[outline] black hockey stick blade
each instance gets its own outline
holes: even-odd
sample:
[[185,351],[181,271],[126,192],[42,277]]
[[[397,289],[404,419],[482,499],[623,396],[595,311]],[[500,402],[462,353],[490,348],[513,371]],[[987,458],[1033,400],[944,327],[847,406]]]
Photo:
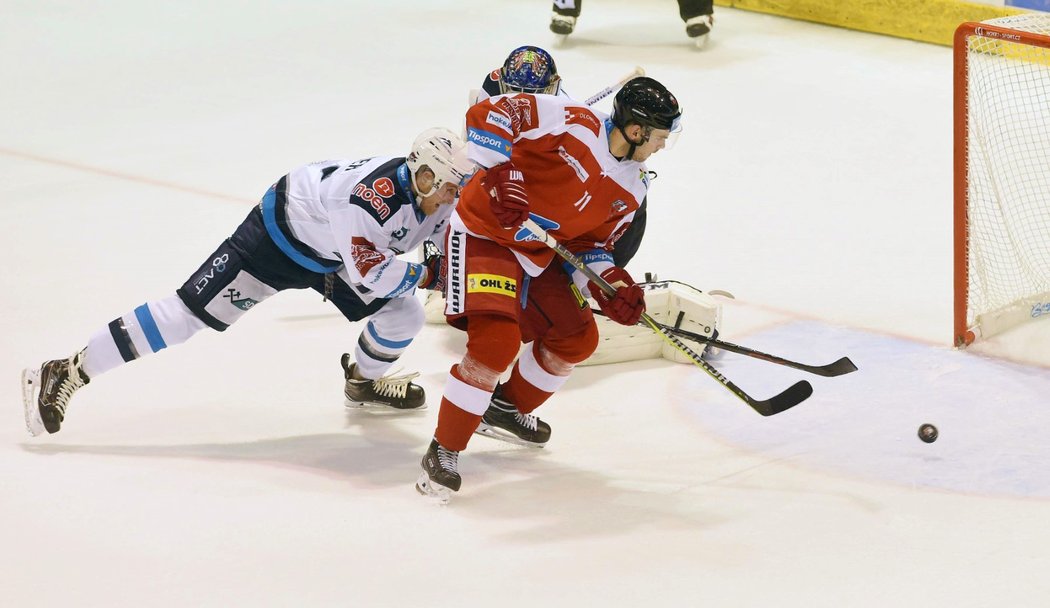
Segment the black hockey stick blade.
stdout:
[[814,387],[807,381],[801,380],[784,391],[767,400],[761,401],[749,398],[745,400],[750,407],[763,416],[771,416],[785,411],[800,403],[812,395]]
[[714,347],[730,352],[789,367],[824,377],[833,377],[851,373],[858,370],[857,366],[847,357],[843,357],[832,363],[821,365],[811,365],[790,360],[735,344],[726,342],[716,339],[707,338],[702,335],[675,329],[672,327],[668,329],[677,335],[709,344]]
[[668,331],[680,337],[707,344],[726,351],[793,368],[824,377],[834,377],[850,373],[858,370],[857,366],[847,357],[843,357],[833,363],[822,365],[810,365],[790,360],[742,346],[663,324],[658,324]]
[[857,366],[847,357],[843,357],[832,363],[821,366],[806,366],[814,368],[810,372],[823,376],[832,377],[847,374],[858,370]]

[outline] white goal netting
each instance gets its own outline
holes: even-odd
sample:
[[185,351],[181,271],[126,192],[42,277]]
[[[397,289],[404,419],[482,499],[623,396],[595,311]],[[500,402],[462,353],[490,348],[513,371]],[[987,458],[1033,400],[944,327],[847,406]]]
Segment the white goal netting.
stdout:
[[[968,274],[966,326],[978,336],[990,336],[1034,317],[1050,316],[1050,49],[1026,42],[1022,35],[982,34],[982,27],[966,38],[966,147],[966,218],[967,222],[966,259]],[[1050,35],[1050,14],[1027,14],[991,20],[984,23],[1020,32]]]

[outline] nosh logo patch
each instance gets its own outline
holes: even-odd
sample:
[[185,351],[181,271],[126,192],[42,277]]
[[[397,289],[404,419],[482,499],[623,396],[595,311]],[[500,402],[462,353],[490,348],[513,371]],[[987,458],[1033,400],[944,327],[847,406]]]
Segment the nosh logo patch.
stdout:
[[517,283],[515,279],[499,275],[485,274],[468,274],[467,279],[467,293],[490,293],[512,297],[516,297],[517,293]]

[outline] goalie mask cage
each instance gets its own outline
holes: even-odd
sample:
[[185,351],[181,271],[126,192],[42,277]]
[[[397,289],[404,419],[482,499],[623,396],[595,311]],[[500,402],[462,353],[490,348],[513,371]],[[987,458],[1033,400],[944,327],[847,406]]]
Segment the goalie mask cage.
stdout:
[[976,23],[964,23],[957,29],[954,40],[954,142],[954,343],[961,347],[1040,316],[1050,316],[1050,14],[1029,13]]

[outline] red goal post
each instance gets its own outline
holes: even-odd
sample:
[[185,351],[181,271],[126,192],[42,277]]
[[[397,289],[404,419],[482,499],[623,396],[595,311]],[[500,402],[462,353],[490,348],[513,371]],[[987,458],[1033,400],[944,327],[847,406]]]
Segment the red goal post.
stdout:
[[964,23],[955,31],[954,46],[954,344],[961,347],[1041,316],[1050,316],[1050,14],[1028,13],[976,23]]

